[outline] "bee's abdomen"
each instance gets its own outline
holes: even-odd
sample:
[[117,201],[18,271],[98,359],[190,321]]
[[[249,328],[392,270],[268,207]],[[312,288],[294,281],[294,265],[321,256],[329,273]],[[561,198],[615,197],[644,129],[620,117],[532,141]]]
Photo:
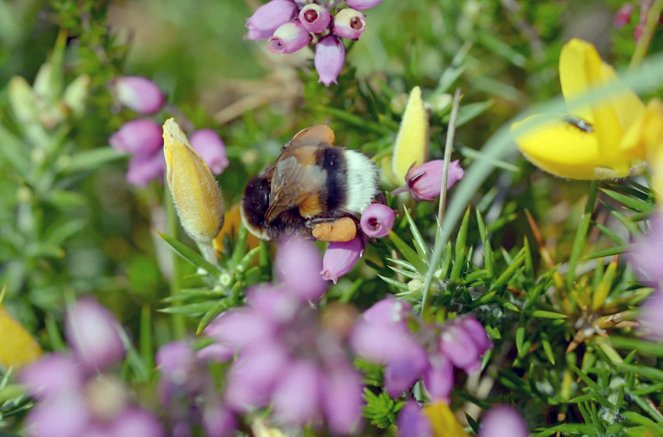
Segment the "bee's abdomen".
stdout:
[[326,147],[319,152],[316,160],[316,164],[326,171],[326,181],[324,189],[324,193],[321,193],[321,201],[325,204],[328,211],[334,211],[342,207],[347,202],[347,163],[342,149],[331,147]]

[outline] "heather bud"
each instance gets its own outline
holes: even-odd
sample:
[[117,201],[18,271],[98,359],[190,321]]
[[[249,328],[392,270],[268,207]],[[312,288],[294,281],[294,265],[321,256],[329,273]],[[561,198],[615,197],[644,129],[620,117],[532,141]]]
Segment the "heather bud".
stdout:
[[156,113],[163,107],[165,100],[163,93],[155,83],[146,78],[137,76],[128,76],[117,79],[114,85],[116,96],[119,102],[125,106],[141,114],[146,115]]
[[331,20],[331,16],[327,8],[314,3],[311,3],[304,6],[300,11],[299,16],[299,20],[306,30],[312,33],[321,33],[328,27]]
[[478,437],[528,437],[528,432],[527,425],[523,419],[517,411],[511,407],[504,405],[499,405],[489,410],[484,417],[479,428]]
[[374,203],[369,206],[362,214],[360,222],[362,230],[366,236],[376,238],[381,238],[388,235],[393,226],[395,215],[395,211],[385,205],[377,203]]
[[309,43],[311,38],[309,33],[297,19],[280,26],[269,39],[269,43],[268,48],[271,52],[285,54],[297,51],[304,47]]
[[[444,162],[443,160],[433,160],[411,168],[406,175],[407,190],[411,193],[412,197],[417,200],[424,200],[429,201],[439,197],[442,181]],[[464,176],[464,172],[458,160],[449,163],[447,183],[447,189],[451,188],[457,182]]]
[[247,20],[246,25],[248,29],[247,39],[253,40],[266,39],[270,37],[279,26],[286,23],[296,16],[297,11],[297,7],[292,1],[286,0],[273,0],[258,8],[251,17]]
[[214,174],[219,175],[228,167],[229,163],[226,153],[224,143],[215,131],[211,129],[203,129],[192,132],[191,136],[191,145],[203,158]]
[[381,4],[383,0],[347,0],[346,2],[349,7],[358,10],[364,10],[372,8]]
[[343,276],[352,270],[362,255],[363,249],[363,243],[360,236],[348,242],[334,242],[329,244],[323,258],[323,267],[321,273],[323,279],[327,280],[331,280],[336,283],[339,277]]
[[191,238],[200,243],[207,243],[211,242],[223,224],[224,214],[221,192],[209,168],[203,159],[193,148],[175,120],[171,118],[165,122],[163,127],[164,151],[167,169],[167,182],[181,222],[184,229]]
[[125,124],[108,139],[111,146],[120,151],[132,154],[137,154],[146,155],[151,154],[161,149],[163,143],[160,126],[150,119],[131,120]]
[[342,69],[345,59],[345,47],[337,37],[329,35],[318,41],[315,48],[314,64],[319,76],[319,81],[328,86],[332,83],[337,83],[337,79]]
[[365,30],[365,16],[357,10],[346,8],[338,12],[334,17],[333,33],[337,36],[354,40],[357,40]]
[[137,187],[146,187],[152,180],[162,180],[165,167],[165,163],[163,155],[159,152],[144,155],[140,154],[135,156],[130,160],[126,178],[129,183]]
[[614,27],[620,28],[629,23],[635,7],[634,3],[627,3],[622,6],[617,12],[614,18]]

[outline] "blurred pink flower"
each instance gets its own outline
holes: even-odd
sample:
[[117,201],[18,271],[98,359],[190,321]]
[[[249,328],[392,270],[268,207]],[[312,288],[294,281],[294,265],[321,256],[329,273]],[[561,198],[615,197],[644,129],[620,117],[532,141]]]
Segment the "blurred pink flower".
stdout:
[[629,23],[631,19],[632,14],[634,10],[635,6],[633,3],[626,3],[620,7],[616,14],[614,18],[614,27],[620,28]]
[[360,225],[365,235],[371,238],[381,238],[389,234],[393,226],[395,218],[395,211],[383,204],[377,203],[373,203],[364,210],[361,216]]
[[229,163],[226,152],[224,143],[215,131],[211,129],[201,129],[193,132],[190,137],[190,141],[192,146],[203,158],[211,170],[215,175],[219,175],[228,167]]
[[279,26],[288,22],[297,15],[297,5],[289,0],[272,0],[258,8],[251,17],[247,20],[246,25],[248,29],[247,39],[253,40],[266,39],[270,37]]
[[298,20],[294,20],[281,25],[269,38],[268,49],[274,53],[286,54],[295,52],[307,46],[311,39],[310,34]]
[[315,47],[314,65],[319,77],[319,81],[328,86],[332,83],[336,84],[338,76],[342,69],[345,59],[345,48],[342,42],[335,36],[329,35],[319,40]]
[[398,416],[397,424],[400,437],[433,437],[433,432],[432,427],[430,422],[417,402],[410,400],[405,403]]
[[275,261],[275,270],[278,278],[289,293],[305,300],[317,300],[326,292],[328,284],[320,277],[320,272],[323,268],[323,262],[319,252],[314,243],[297,236],[293,236],[279,243]]
[[129,436],[152,437],[160,437],[165,436],[162,426],[154,416],[141,408],[132,407],[127,409],[121,414],[117,418],[113,423],[110,429],[109,437],[125,437]]
[[42,437],[79,437],[85,435],[85,431],[89,424],[90,418],[90,414],[84,398],[79,392],[73,391],[67,391],[56,396],[50,397],[41,401],[31,410],[26,419],[25,425],[27,436]]
[[237,426],[237,421],[233,413],[224,405],[216,401],[209,401],[204,405],[203,416],[203,424],[206,437],[219,437],[232,436]]
[[182,384],[188,379],[195,369],[196,363],[196,356],[192,347],[187,341],[175,341],[162,346],[158,351],[156,358],[157,365],[163,377],[167,378],[176,384]]
[[56,395],[65,391],[76,391],[82,386],[84,377],[81,367],[72,357],[61,354],[51,354],[45,356],[21,371],[19,378],[20,382],[26,387],[31,394],[39,399],[43,399]]
[[66,324],[66,331],[67,339],[77,358],[89,371],[103,369],[112,364],[121,360],[124,356],[126,351],[120,336],[120,326],[112,313],[92,298],[81,298],[67,311]]
[[654,341],[663,342],[663,290],[657,288],[650,297],[641,304],[639,320],[640,324],[640,331],[642,335]]
[[333,18],[333,33],[337,36],[353,40],[357,40],[365,30],[366,23],[365,22],[365,16],[359,11],[350,8],[346,8],[339,11]]
[[289,364],[281,376],[272,396],[272,403],[275,415],[278,421],[285,424],[302,424],[319,419],[321,408],[321,393],[323,378],[323,372],[314,361],[298,359]]
[[357,432],[361,428],[362,410],[363,406],[362,393],[362,382],[360,376],[353,368],[346,365],[339,365],[327,370],[324,374],[322,396],[322,405],[330,430],[335,434],[349,434]]
[[138,76],[125,76],[117,79],[114,83],[115,94],[120,103],[141,114],[148,115],[158,112],[163,106],[166,99],[159,87],[153,82],[146,78]]
[[323,256],[321,276],[325,280],[331,280],[336,283],[338,279],[351,271],[354,267],[361,257],[364,249],[364,244],[361,237],[357,236],[352,240],[348,242],[333,242],[329,244]]
[[648,234],[643,236],[636,240],[628,254],[628,258],[635,269],[644,280],[654,281],[654,283],[663,284],[663,256],[661,256],[661,247],[663,247],[663,213],[657,212],[650,220],[650,229]]
[[109,140],[111,146],[120,151],[135,155],[148,155],[160,152],[163,146],[162,131],[160,126],[155,122],[149,119],[137,119],[125,123],[119,130],[112,134]]
[[358,10],[363,10],[372,8],[381,4],[383,0],[346,0],[347,5],[351,8]]
[[144,154],[137,155],[131,158],[126,176],[127,181],[133,185],[142,188],[147,186],[152,180],[163,180],[163,178],[165,167],[165,160],[163,154],[159,151],[155,153],[143,155]]
[[299,20],[306,30],[315,34],[320,33],[327,29],[331,21],[331,16],[328,9],[320,5],[314,3],[310,3],[304,6],[303,6],[299,13]]
[[454,383],[454,376],[453,365],[450,360],[443,356],[429,356],[429,365],[423,375],[424,386],[433,401],[443,400],[449,402],[450,395],[453,389]]
[[[433,200],[440,196],[440,190],[442,183],[443,170],[444,164],[444,160],[433,160],[411,168],[406,175],[406,187],[400,188],[394,191],[395,195],[405,190],[409,191],[412,196],[415,200],[423,200],[428,201]],[[464,172],[460,165],[459,160],[449,162],[447,185],[447,189],[451,188],[464,176]]]
[[512,407],[504,405],[500,405],[490,409],[485,415],[482,420],[478,434],[478,437],[526,437],[529,435],[527,425],[519,413]]

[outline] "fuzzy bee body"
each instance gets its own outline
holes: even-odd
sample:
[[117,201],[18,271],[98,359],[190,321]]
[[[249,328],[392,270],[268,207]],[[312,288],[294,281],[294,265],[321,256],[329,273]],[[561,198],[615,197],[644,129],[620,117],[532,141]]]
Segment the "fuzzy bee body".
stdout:
[[320,125],[302,130],[288,143],[273,165],[249,181],[244,191],[242,202],[242,218],[250,232],[259,238],[267,240],[276,239],[286,234],[298,234],[311,237],[311,228],[316,224],[348,216],[357,216],[368,206],[377,194],[377,170],[369,158],[358,152],[334,146],[334,133],[329,127]]

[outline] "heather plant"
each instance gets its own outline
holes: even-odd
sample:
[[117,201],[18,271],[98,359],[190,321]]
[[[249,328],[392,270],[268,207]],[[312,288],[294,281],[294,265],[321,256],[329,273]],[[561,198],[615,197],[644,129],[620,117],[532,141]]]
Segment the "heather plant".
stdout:
[[[584,3],[580,2],[333,0],[248,0],[244,2],[117,2],[34,0],[0,4],[0,331],[0,435],[57,436],[395,435],[406,436],[656,436],[663,426],[663,251],[663,70],[662,1]],[[247,229],[241,203],[246,183],[277,160],[303,128],[322,125],[326,143],[369,156],[378,188],[370,203],[355,213],[306,220],[307,231],[264,242]]]

